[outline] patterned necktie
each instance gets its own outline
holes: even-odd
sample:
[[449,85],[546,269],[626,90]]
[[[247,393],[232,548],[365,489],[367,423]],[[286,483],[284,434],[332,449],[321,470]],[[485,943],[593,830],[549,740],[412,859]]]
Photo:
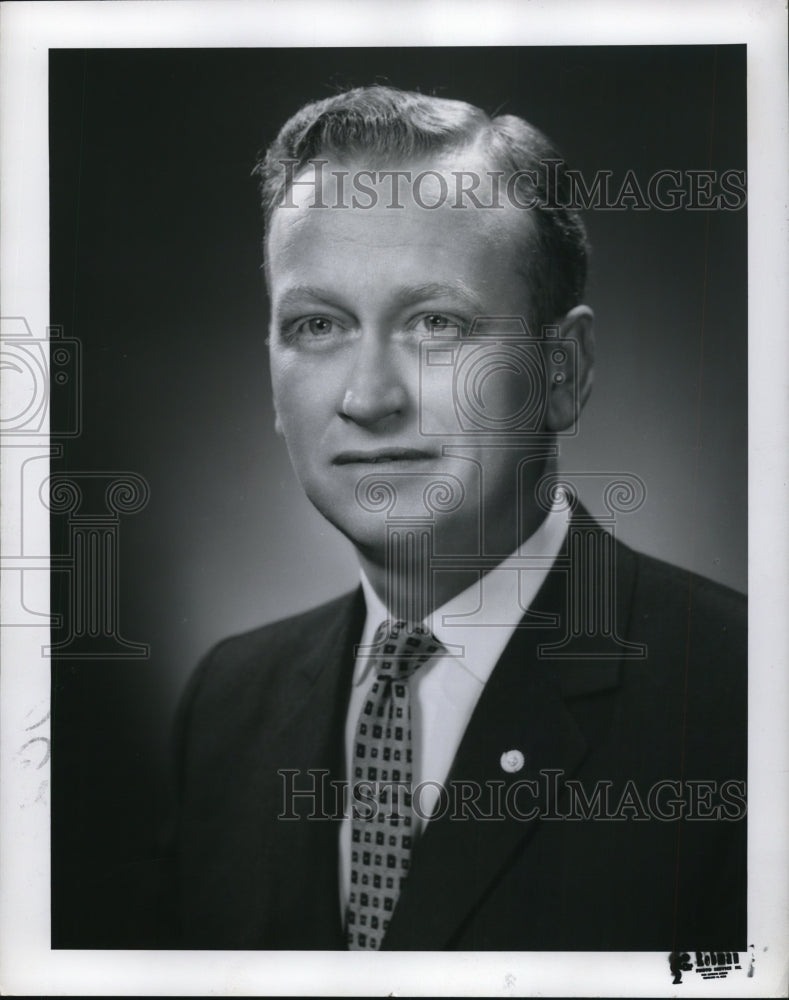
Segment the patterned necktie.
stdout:
[[352,778],[353,784],[366,783],[366,790],[375,790],[375,801],[370,804],[368,796],[354,809],[351,840],[351,882],[347,915],[347,939],[349,949],[378,949],[387,929],[402,886],[408,873],[411,849],[412,815],[411,796],[412,760],[410,696],[408,679],[415,670],[444,648],[424,626],[386,620],[376,631],[371,659],[375,677],[360,714],[355,736]]

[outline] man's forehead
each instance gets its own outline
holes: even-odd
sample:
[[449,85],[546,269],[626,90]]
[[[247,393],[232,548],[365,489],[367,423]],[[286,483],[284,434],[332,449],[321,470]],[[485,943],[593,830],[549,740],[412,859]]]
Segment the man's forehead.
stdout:
[[408,241],[430,242],[437,239],[471,237],[492,247],[512,238],[522,247],[533,227],[531,212],[507,203],[501,196],[502,171],[494,169],[479,151],[469,146],[460,150],[404,159],[386,160],[382,158],[318,156],[299,171],[290,166],[289,182],[270,218],[269,237],[276,233],[289,239],[304,230],[325,235],[340,242],[374,230],[378,241],[389,239],[393,247],[399,246],[407,232]]

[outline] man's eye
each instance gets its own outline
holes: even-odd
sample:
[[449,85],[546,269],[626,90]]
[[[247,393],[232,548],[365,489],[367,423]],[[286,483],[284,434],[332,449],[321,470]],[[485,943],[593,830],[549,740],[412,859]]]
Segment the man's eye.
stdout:
[[335,324],[332,320],[326,317],[316,316],[305,320],[298,324],[295,332],[309,334],[313,336],[325,336],[333,332]]
[[447,317],[441,314],[428,314],[425,318],[425,323],[428,328],[434,330],[443,330],[449,325],[449,321]]
[[457,320],[450,317],[445,314],[435,313],[430,313],[423,316],[420,320],[418,325],[422,327],[427,333],[439,333],[454,328],[459,328],[460,324]]

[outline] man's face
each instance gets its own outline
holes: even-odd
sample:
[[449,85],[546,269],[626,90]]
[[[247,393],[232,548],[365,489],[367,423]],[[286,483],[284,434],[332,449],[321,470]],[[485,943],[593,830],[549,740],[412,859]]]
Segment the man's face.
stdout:
[[[534,397],[535,376],[494,353],[462,382],[452,381],[470,345],[462,342],[477,317],[522,317],[528,324],[531,304],[523,272],[530,220],[510,206],[501,209],[455,208],[451,198],[432,211],[414,202],[411,185],[401,185],[400,208],[391,208],[391,181],[378,186],[375,207],[316,208],[311,187],[293,187],[294,206],[275,210],[267,245],[272,318],[270,336],[271,365],[276,415],[296,472],[310,500],[325,517],[347,535],[368,558],[384,560],[386,517],[433,519],[439,552],[504,554],[517,545],[519,492],[531,503],[531,486],[541,470],[540,461],[523,470],[524,448],[506,447],[511,438],[494,432]],[[480,406],[494,431],[486,446],[477,434],[465,434],[458,408],[458,384],[469,397],[465,402]],[[348,190],[338,196],[330,171],[363,169],[361,164],[331,162],[324,168],[323,201],[329,205],[352,202]],[[456,361],[427,368],[423,342],[446,336],[451,352],[433,356]],[[474,169],[469,163],[404,164],[415,175],[426,167],[444,172],[452,191],[451,169]],[[417,194],[424,205],[439,201],[437,181],[433,192],[426,182]],[[431,483],[439,483],[450,493],[430,493]]]

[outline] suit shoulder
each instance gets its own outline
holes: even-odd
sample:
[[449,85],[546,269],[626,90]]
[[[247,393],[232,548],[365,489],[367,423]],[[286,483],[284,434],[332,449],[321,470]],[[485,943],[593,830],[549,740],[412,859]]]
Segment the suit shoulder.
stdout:
[[689,778],[740,778],[745,774],[748,689],[747,599],[745,595],[691,571],[639,553],[630,552],[634,565],[631,609],[625,635],[643,649],[643,654],[624,661],[621,675],[627,696],[627,724],[640,745],[650,747],[650,761],[657,761],[670,774],[682,748]]
[[266,697],[274,693],[300,664],[312,659],[327,637],[335,636],[345,628],[351,628],[364,605],[360,588],[309,610],[224,639],[214,645],[202,659],[193,672],[181,700],[183,712],[188,711],[197,703],[216,706],[237,704],[252,695]]
[[733,628],[745,628],[747,620],[747,596],[733,589],[690,570],[642,553],[629,550],[636,564],[635,595],[637,601],[650,603],[657,611],[663,608],[667,611],[679,608],[700,624],[709,627],[719,624],[724,631]]
[[[747,597],[737,591],[688,570],[642,554],[635,554],[636,568],[628,636],[631,640],[643,644],[647,652],[645,663],[651,668],[643,675],[658,683],[688,685],[683,698],[688,705],[695,699],[711,714],[738,711],[747,699]],[[629,674],[633,680],[639,671],[630,669]]]
[[351,591],[314,608],[226,638],[217,643],[204,658],[216,667],[227,668],[253,660],[258,663],[261,657],[267,658],[285,653],[297,656],[300,648],[314,646],[317,637],[328,632],[337,621],[352,613],[360,591]]

